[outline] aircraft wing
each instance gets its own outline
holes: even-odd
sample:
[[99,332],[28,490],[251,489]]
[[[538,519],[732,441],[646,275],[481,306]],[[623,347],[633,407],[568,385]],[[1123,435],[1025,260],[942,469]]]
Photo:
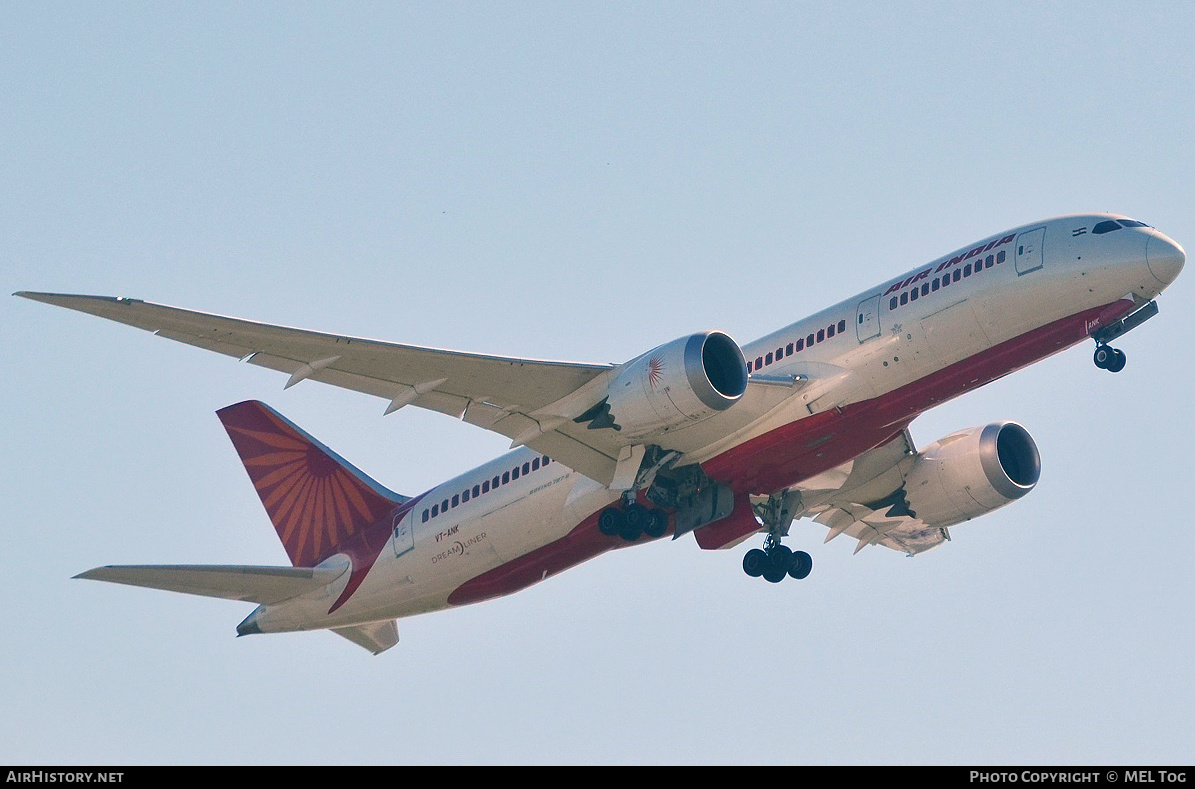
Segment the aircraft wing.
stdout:
[[414,346],[285,327],[161,305],[130,298],[23,292],[14,295],[91,314],[151,332],[159,336],[216,352],[288,374],[288,387],[306,378],[387,399],[386,414],[408,404],[448,414],[499,433],[560,460],[564,464],[607,485],[613,477],[620,447],[560,414],[535,413],[559,401],[612,370],[614,365],[564,362],[493,356]]
[[906,476],[913,463],[915,450],[910,434],[905,430],[890,441],[842,465],[799,484],[803,508],[799,516],[810,517],[829,528],[826,543],[844,533],[857,539],[856,553],[871,544],[878,544],[913,556],[942,544],[949,538],[944,528],[931,526],[917,519],[905,503],[903,486]]

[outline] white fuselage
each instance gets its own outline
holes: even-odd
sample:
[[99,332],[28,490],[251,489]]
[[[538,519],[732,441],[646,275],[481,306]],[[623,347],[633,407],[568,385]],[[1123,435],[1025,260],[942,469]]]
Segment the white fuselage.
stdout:
[[[1129,226],[1098,234],[1093,229],[1118,217],[1085,214],[1031,224],[989,238],[920,267],[742,347],[754,381],[770,383],[771,398],[747,399],[715,417],[673,430],[662,447],[682,452],[681,463],[706,463],[796,421],[905,390],[939,372],[1060,321],[1127,301],[1144,305],[1166,287],[1182,266],[1181,248],[1153,228]],[[329,615],[329,601],[337,599],[349,579],[347,571],[331,588],[257,611],[257,624],[265,632],[335,627],[430,612],[453,604],[452,593],[472,580],[541,551],[547,553],[620,494],[530,449],[520,448],[425,492],[395,526],[395,534],[353,596]],[[1085,319],[1067,342],[1032,358],[990,362],[979,384],[1075,343],[1102,327],[1098,313]],[[538,581],[524,564],[504,592]],[[921,409],[967,390],[966,382],[917,406]],[[786,479],[773,489],[736,492],[770,495],[802,479]],[[575,549],[578,562],[611,546]],[[799,375],[804,385],[785,389],[777,382]]]

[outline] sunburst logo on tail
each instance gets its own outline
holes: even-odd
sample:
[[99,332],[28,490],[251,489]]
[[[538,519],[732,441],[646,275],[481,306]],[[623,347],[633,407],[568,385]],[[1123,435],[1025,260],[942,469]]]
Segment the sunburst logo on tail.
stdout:
[[314,566],[343,546],[366,528],[384,519],[402,501],[397,497],[391,498],[344,461],[263,404],[251,401],[223,409],[218,413],[293,564],[297,566]]

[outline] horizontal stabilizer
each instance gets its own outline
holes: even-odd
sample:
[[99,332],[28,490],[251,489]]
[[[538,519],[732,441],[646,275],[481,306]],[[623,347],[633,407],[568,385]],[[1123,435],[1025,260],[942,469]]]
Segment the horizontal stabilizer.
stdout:
[[317,568],[257,566],[183,565],[105,566],[87,571],[74,577],[165,590],[203,596],[252,602],[269,605],[324,587],[335,580],[348,569],[348,562],[335,567]]
[[339,628],[332,628],[333,632],[366,649],[375,655],[380,654],[396,644],[399,639],[396,620],[389,620],[356,626]]

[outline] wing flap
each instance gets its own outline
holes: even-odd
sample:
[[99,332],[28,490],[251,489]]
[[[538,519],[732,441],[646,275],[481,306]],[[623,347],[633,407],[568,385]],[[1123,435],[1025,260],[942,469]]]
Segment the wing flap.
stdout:
[[859,456],[852,461],[808,480],[797,486],[801,491],[805,515],[828,528],[826,543],[844,534],[857,539],[856,553],[873,543],[910,555],[921,553],[946,542],[947,537],[942,529],[929,526],[909,514],[902,495],[905,477],[912,465],[915,449],[911,436],[906,429],[884,444]]
[[251,602],[270,605],[325,587],[335,580],[349,568],[346,564],[336,567],[312,568],[229,565],[154,565],[97,567],[74,577],[158,589],[202,596]]

